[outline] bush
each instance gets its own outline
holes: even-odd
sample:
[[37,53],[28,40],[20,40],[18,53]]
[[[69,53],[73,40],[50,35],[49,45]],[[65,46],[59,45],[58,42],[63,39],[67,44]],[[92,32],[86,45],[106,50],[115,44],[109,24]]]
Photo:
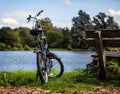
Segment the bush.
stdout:
[[11,47],[10,51],[11,50],[17,51],[19,49],[16,47]]
[[[113,75],[114,76],[119,76],[120,74],[120,66],[119,61],[115,60],[110,60],[112,61],[109,61],[105,64],[107,64],[107,68],[108,74],[109,76]],[[92,63],[86,65],[86,68],[84,72],[89,75],[92,76],[98,76],[100,70],[99,65],[100,64],[95,65],[92,61]]]
[[110,60],[112,61],[108,61],[107,64],[107,68],[109,75],[117,75],[115,76],[120,75],[120,65],[118,61],[116,60]]
[[86,65],[86,69],[84,71],[87,75],[94,76],[98,76],[100,70],[99,65],[95,65],[92,61],[92,63]]
[[71,44],[68,44],[67,47],[68,50],[72,50]]
[[22,44],[18,43],[14,43],[14,47],[17,47],[18,49],[22,49]]
[[27,45],[25,45],[24,50],[32,50],[32,48]]
[[5,43],[1,43],[0,41],[0,50],[4,50],[6,48],[6,44]]

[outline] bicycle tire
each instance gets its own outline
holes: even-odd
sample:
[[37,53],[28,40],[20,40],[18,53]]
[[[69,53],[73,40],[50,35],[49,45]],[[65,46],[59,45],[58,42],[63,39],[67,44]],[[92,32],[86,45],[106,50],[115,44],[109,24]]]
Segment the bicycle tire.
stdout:
[[45,68],[45,61],[42,57],[43,55],[39,53],[37,55],[37,67],[38,71],[36,72],[38,72],[38,76],[39,76],[42,83],[47,83],[48,81],[48,74],[46,69]]
[[[51,60],[53,64],[50,70],[50,72],[48,72],[48,77],[55,78],[55,77],[59,77],[63,74],[64,70],[64,66],[60,58],[56,57],[54,58],[49,58],[50,62]],[[56,64],[56,65],[55,66],[55,64]],[[51,76],[51,74],[52,74],[52,75]]]

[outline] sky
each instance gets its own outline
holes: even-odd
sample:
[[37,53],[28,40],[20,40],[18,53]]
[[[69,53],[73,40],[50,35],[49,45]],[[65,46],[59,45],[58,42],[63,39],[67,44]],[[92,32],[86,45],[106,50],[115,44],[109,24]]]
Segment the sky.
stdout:
[[8,27],[8,26],[12,28],[23,27],[31,27],[31,24],[29,23],[27,23],[27,19],[28,15],[35,15],[38,11],[43,10],[45,11],[40,15],[40,18],[44,18],[49,17],[51,20],[53,24],[53,26],[62,27],[62,28],[66,27],[71,28],[72,24],[72,18],[78,16],[79,9],[84,11],[88,14],[89,14],[91,18],[92,18],[100,12],[104,12],[106,14],[114,17],[115,23],[116,21],[119,25],[120,27],[120,0],[0,0],[0,28],[3,27]]

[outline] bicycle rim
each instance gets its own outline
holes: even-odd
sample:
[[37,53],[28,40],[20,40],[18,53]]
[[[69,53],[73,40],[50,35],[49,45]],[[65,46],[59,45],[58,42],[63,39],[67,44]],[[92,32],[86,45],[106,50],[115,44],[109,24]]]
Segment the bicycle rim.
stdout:
[[64,68],[63,64],[61,60],[57,58],[51,58],[50,60],[49,58],[49,63],[50,65],[48,75],[50,77],[59,77],[63,74],[64,70]]

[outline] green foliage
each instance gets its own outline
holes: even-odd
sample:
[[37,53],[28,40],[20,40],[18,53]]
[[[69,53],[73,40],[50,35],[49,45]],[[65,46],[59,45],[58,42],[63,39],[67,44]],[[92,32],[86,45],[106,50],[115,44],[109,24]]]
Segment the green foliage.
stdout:
[[73,29],[77,32],[82,31],[86,29],[91,29],[92,28],[92,24],[91,19],[89,14],[88,14],[84,11],[80,10],[78,13],[78,16],[73,18],[72,20],[73,24]]
[[99,69],[100,71],[99,66],[100,65],[96,65],[93,63],[88,64],[86,65],[86,69],[84,71],[87,75],[92,76],[93,76],[97,77],[99,73]]
[[6,48],[6,44],[1,42],[0,43],[0,50],[4,50]]
[[67,27],[62,29],[63,39],[62,45],[64,45],[61,47],[66,48],[68,48],[66,49],[71,50],[72,49],[71,42],[71,35],[69,29]]
[[27,45],[25,45],[24,50],[32,50],[32,48]]
[[[48,43],[50,47],[57,48],[64,48],[70,50],[73,48],[84,48],[82,47],[86,46],[86,41],[82,41],[85,40],[85,30],[88,30],[93,29],[91,30],[98,29],[117,29],[119,28],[118,24],[114,21],[113,17],[109,16],[104,13],[101,12],[96,15],[92,20],[89,14],[88,14],[84,11],[80,10],[78,13],[78,15],[72,19],[73,26],[72,27],[70,31],[68,28],[60,28],[54,27],[50,18],[47,18],[49,17],[40,20],[42,25],[43,29],[44,32],[47,37]],[[0,50],[24,50],[24,48],[27,44],[28,48],[35,48],[37,47],[37,43],[35,37],[31,35],[30,35],[29,31],[30,29],[25,27],[21,27],[13,29],[12,29],[8,27],[2,27],[0,30]]]
[[13,30],[8,27],[2,27],[4,28],[0,29],[0,42],[5,43],[7,45],[5,46],[10,45],[12,48],[14,45],[14,43],[20,42],[18,33],[17,32],[13,32]]
[[113,17],[109,16],[108,16],[104,13],[101,12],[94,17],[93,18],[93,22],[95,25],[95,29],[118,29],[119,28],[118,24],[114,21]]
[[98,13],[95,17],[94,16],[92,20],[90,17],[90,15],[85,12],[81,10],[78,12],[78,15],[72,19],[73,25],[71,30],[72,40],[72,46],[74,47],[78,47],[79,49],[82,45],[81,43],[84,38],[85,40],[85,34],[84,34],[86,30],[94,30],[98,29],[96,30],[107,29],[117,29],[119,28],[118,24],[114,21],[113,17],[110,16],[105,14],[106,13],[99,12],[101,13]]
[[[118,61],[116,60],[110,60],[112,61],[108,61],[107,64],[107,70],[110,77],[113,76],[120,76],[120,64],[118,59]],[[86,68],[84,72],[88,75],[91,76],[95,76],[95,77],[99,75],[100,67],[99,69],[99,64],[96,64],[96,66],[93,62],[91,63],[86,65]]]
[[0,72],[0,86],[15,86],[26,85],[30,85],[32,82],[32,85],[35,81],[35,76],[36,76],[35,72],[28,72],[21,70],[14,72]]
[[67,94],[74,94],[75,92],[78,93],[81,91],[88,90],[94,90],[98,87],[102,85],[103,86],[109,87],[110,86],[119,86],[119,80],[120,78],[110,79],[109,81],[102,83],[104,82],[101,82],[97,79],[93,77],[89,77],[88,75],[84,74],[84,72],[80,70],[76,70],[71,72],[67,72],[62,75],[62,77],[58,78],[52,78],[48,80],[50,81],[46,84],[41,84],[39,78],[37,82],[36,80],[36,71],[28,71],[18,70],[20,71],[12,72],[0,72],[0,86],[5,86],[3,87],[10,86],[33,86],[40,87],[46,89],[51,90],[62,93]]
[[[37,44],[37,40],[36,42],[35,36],[30,35],[29,30],[31,29],[27,28],[20,27],[20,28],[13,29],[6,27],[4,29],[4,27],[0,29],[0,50],[7,50],[5,49],[10,50],[31,50],[31,48],[36,49],[36,47],[38,46]],[[46,19],[41,21],[43,21],[43,28],[44,27],[43,29],[47,31],[44,31],[46,34],[49,46],[53,48],[66,48],[71,49],[70,44],[70,36],[69,29],[64,30],[64,29],[57,28],[52,27],[52,23],[50,21],[48,24],[44,24],[46,23],[51,20],[46,18]],[[49,25],[49,28],[48,28],[45,26],[44,25]]]
[[50,31],[53,31],[54,27],[53,29],[52,20],[51,22],[50,18],[45,18],[41,20],[42,27],[45,34]]
[[12,29],[8,27],[4,27],[0,29],[0,50],[23,50],[24,48],[23,47],[27,48],[26,47],[26,45],[28,45],[27,50],[31,50],[28,48],[32,47],[35,47],[36,46],[36,42],[33,36],[31,34],[30,36],[29,29],[28,28],[24,28],[20,27],[21,28]]
[[21,38],[21,43],[23,46],[27,45],[31,47],[35,47],[36,46],[36,42],[33,36],[31,35],[30,34],[29,30],[31,29],[25,28],[19,28],[18,31],[19,29],[20,40]]
[[[21,43],[14,43],[14,47],[18,49],[19,50],[23,50],[23,47]],[[9,48],[8,47],[8,49],[9,49]]]
[[120,62],[119,62],[115,60],[112,60],[107,62],[107,67],[109,75],[116,75],[116,76],[120,75]]
[[67,47],[68,50],[72,50],[71,44],[68,44]]
[[61,32],[57,31],[49,31],[51,32],[47,32],[46,37],[47,35],[47,39],[49,46],[49,47],[54,48],[60,47],[59,48],[63,46],[61,45],[63,40],[63,34]]
[[78,12],[78,16],[73,18],[72,20],[73,24],[71,31],[72,39],[72,43],[73,47],[77,47],[80,48],[81,46],[82,39],[86,38],[85,37],[85,35],[84,30],[88,29],[92,29],[92,24],[91,19],[89,15],[90,14],[88,14],[85,12],[81,10]]

